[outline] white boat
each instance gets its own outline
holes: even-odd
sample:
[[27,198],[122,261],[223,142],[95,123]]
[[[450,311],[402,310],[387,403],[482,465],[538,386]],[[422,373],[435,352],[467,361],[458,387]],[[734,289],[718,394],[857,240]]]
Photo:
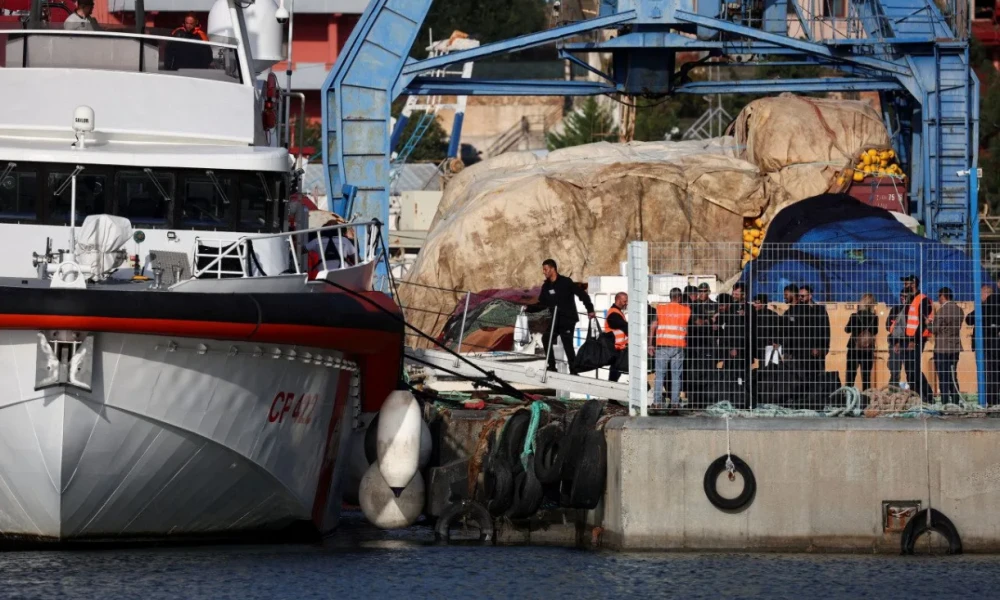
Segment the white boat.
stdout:
[[355,223],[303,230],[304,215],[289,198],[295,183],[294,165],[270,124],[287,99],[267,72],[281,57],[281,32],[271,0],[248,4],[218,0],[208,21],[209,41],[171,38],[154,31],[48,29],[44,22],[27,22],[22,28],[0,30],[0,269],[0,541],[163,540],[326,533],[337,524],[348,434],[363,412],[374,412],[398,381],[403,335],[396,304],[373,286],[376,265],[385,258],[377,223]]

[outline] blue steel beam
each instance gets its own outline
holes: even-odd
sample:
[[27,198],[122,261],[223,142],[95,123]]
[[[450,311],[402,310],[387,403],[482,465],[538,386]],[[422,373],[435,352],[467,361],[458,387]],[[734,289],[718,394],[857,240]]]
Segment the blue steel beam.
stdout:
[[471,79],[424,77],[416,77],[403,92],[408,95],[448,95],[493,96],[503,95],[512,96],[580,96],[618,93],[617,87],[606,83],[586,81],[542,80],[500,80],[496,81]]
[[742,93],[774,93],[789,92],[810,93],[836,91],[891,91],[904,89],[896,79],[832,78],[802,78],[794,79],[742,80],[730,81],[700,81],[687,83],[675,88],[675,93],[704,94],[713,94],[732,93],[735,89]]
[[802,50],[797,50],[770,43],[749,41],[727,41],[703,40],[669,32],[650,32],[644,31],[627,33],[603,42],[575,42],[560,44],[560,48],[569,52],[606,52],[622,50],[651,49],[658,49],[666,51],[693,51],[720,50],[728,54],[802,54]]
[[707,27],[761,41],[797,50],[834,61],[850,63],[903,76],[911,76],[910,68],[895,63],[866,56],[834,53],[829,47],[821,43],[809,42],[766,32],[719,19],[707,17],[685,11],[677,10],[675,15],[679,20],[693,24]]
[[514,52],[550,43],[562,39],[595,30],[608,28],[633,21],[636,16],[636,10],[629,10],[609,16],[580,21],[548,30],[520,36],[499,42],[482,45],[476,48],[444,55],[407,64],[403,70],[403,75],[410,75],[446,67],[451,65]]

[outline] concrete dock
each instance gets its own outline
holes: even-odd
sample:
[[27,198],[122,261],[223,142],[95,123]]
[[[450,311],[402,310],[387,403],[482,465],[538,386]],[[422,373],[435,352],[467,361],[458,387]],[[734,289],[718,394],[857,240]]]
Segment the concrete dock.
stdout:
[[[938,509],[956,525],[966,552],[1000,552],[1000,420],[993,419],[815,418],[729,419],[730,450],[752,468],[758,488],[754,500],[742,513],[722,512],[710,503],[703,488],[704,474],[711,463],[728,452],[725,418],[618,418],[607,423],[608,477],[603,510],[599,510],[603,546],[623,550],[725,550],[861,552],[899,553],[902,525],[908,516],[897,508],[912,503]],[[730,484],[723,475],[718,485],[721,495],[731,497],[739,493],[741,478]],[[886,501],[903,517],[883,519]],[[726,484],[737,488],[727,493]]]

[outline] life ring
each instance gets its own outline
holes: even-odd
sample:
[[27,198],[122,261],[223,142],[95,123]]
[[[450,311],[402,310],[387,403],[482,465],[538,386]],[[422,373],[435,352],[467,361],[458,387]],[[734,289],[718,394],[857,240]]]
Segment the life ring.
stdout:
[[[704,476],[703,485],[708,500],[717,508],[726,512],[740,512],[749,507],[755,497],[756,489],[756,483],[754,475],[749,466],[740,458],[733,454],[718,457],[709,467]],[[731,481],[735,480],[735,473],[739,473],[743,477],[744,483],[743,489],[739,496],[731,499],[722,497],[716,488],[718,476],[728,470],[727,463],[730,459],[732,463],[732,472],[728,473]]]
[[[947,541],[949,546],[948,554],[953,555],[962,554],[963,550],[961,539],[953,523],[944,515],[935,508],[919,510],[907,523],[901,537],[901,549],[903,555],[913,555],[917,538],[926,533],[932,531],[942,535]],[[930,513],[930,521],[928,524],[928,509]]]
[[261,115],[262,119],[262,128],[266,131],[273,129],[277,124],[277,109],[280,97],[280,88],[278,84],[277,78],[274,73],[270,73],[265,82],[263,95],[264,101]]
[[438,541],[450,544],[452,524],[457,520],[464,517],[465,522],[471,521],[477,523],[480,533],[479,542],[489,542],[493,540],[494,534],[493,520],[486,508],[479,503],[472,500],[462,500],[446,507],[438,519],[435,526],[435,536]]

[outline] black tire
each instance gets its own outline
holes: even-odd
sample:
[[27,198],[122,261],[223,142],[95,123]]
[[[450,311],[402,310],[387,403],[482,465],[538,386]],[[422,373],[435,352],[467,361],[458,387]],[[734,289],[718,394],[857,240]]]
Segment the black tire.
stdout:
[[376,413],[365,432],[364,447],[365,454],[368,461],[369,465],[374,464],[377,460],[377,433],[379,418],[379,413]]
[[561,423],[552,423],[539,430],[535,442],[534,468],[537,479],[544,485],[557,483],[560,477],[562,461],[561,449],[564,438],[564,431]]
[[[917,541],[921,535],[933,531],[943,536],[949,544],[948,555],[955,555],[962,554],[963,550],[961,539],[953,523],[944,515],[935,508],[919,510],[908,522],[901,537],[901,549],[903,555],[912,555]],[[930,512],[930,525],[928,525],[927,518],[928,509]]]
[[487,509],[479,503],[472,500],[463,500],[448,505],[438,519],[435,528],[435,537],[439,542],[450,543],[452,525],[464,521],[471,521],[476,523],[480,531],[479,542],[492,542],[494,534],[493,520]]
[[511,471],[511,467],[502,459],[494,457],[490,462],[484,473],[484,490],[487,501],[486,505],[490,514],[494,516],[503,515],[511,506],[513,499],[513,493],[514,477]]
[[569,492],[568,503],[571,508],[584,509],[590,510],[596,508],[602,499],[605,491],[607,471],[607,448],[605,436],[603,431],[590,431],[586,437],[576,467],[573,478],[569,485]]
[[564,480],[571,479],[574,475],[578,459],[586,439],[587,434],[593,430],[603,411],[604,403],[598,400],[590,400],[581,407],[574,416],[568,427],[560,450],[561,458],[561,475]]
[[507,420],[501,433],[500,442],[496,452],[500,456],[510,465],[514,474],[522,471],[523,467],[520,460],[531,418],[530,410],[518,410]]
[[535,514],[540,506],[544,497],[543,487],[533,472],[532,467],[527,470],[521,472],[514,478],[513,499],[510,507],[506,512],[506,516],[512,519],[520,519],[527,518]]
[[744,479],[744,487],[740,495],[732,499],[728,499],[721,496],[716,489],[717,480],[719,475],[726,471],[727,456],[721,456],[711,464],[705,474],[703,484],[704,490],[709,501],[717,508],[725,512],[741,512],[750,506],[754,499],[756,491],[756,483],[754,475],[749,466],[736,455],[730,455],[735,469]]

